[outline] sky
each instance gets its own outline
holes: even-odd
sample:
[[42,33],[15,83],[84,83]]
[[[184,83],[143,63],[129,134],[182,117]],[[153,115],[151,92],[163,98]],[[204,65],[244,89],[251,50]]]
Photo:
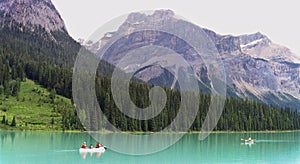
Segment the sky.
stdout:
[[57,9],[65,22],[69,34],[77,41],[79,38],[86,39],[100,27],[109,21],[119,16],[133,12],[160,9],[170,9],[174,11],[176,15],[182,16],[191,22],[214,31],[219,34],[229,34],[233,35],[248,34],[260,32],[268,36],[274,42],[285,46],[289,48],[300,57],[300,1],[294,0],[250,0],[181,0],[52,0]]

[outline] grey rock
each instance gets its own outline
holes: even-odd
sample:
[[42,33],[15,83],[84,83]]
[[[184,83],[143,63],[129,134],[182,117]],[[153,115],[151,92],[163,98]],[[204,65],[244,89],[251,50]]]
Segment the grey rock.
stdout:
[[60,15],[53,4],[52,4],[51,0],[0,0],[0,11],[1,25],[11,26],[15,23],[21,24],[20,29],[27,28],[33,30],[38,26],[45,28],[46,32],[57,31],[62,31],[66,32],[65,24]]

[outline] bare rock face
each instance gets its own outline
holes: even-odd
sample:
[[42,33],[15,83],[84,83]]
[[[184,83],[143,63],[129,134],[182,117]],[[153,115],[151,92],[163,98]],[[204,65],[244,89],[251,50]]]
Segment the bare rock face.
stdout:
[[60,15],[50,0],[0,0],[0,11],[1,25],[3,26],[5,25],[11,27],[15,23],[17,23],[21,29],[24,28],[28,28],[32,30],[37,27],[43,27],[47,32],[56,31],[62,31],[66,32],[65,25]]
[[251,55],[252,57],[259,58],[269,61],[285,62],[289,62],[296,63],[300,64],[300,60],[299,56],[296,55],[291,52],[291,50],[283,46],[274,43],[266,36],[258,32],[254,34],[246,35],[239,36],[240,40],[240,44],[242,52]]
[[[257,73],[256,76],[260,74],[264,75],[264,77],[271,77],[273,78],[265,81],[269,84],[273,85],[266,87],[272,89],[270,90],[284,93],[288,93],[296,98],[300,99],[300,73],[299,75],[300,69],[300,57],[292,53],[291,50],[283,46],[274,43],[266,36],[260,33],[254,33],[256,34],[244,35],[240,36],[242,51],[250,56],[254,59],[261,60],[263,64],[256,66],[263,70]],[[257,79],[255,85],[260,85]],[[259,86],[262,88],[264,86]],[[265,69],[268,68],[268,70]]]
[[[211,39],[214,43],[224,63],[227,80],[228,89],[234,95],[242,98],[249,97],[269,104],[281,106],[288,106],[293,108],[300,109],[300,57],[292,53],[288,48],[274,43],[266,36],[258,32],[254,34],[237,36],[227,35],[220,35],[208,29],[202,29]],[[208,85],[210,84],[210,75],[215,72],[208,72],[202,60],[193,55],[195,52],[184,42],[176,41],[174,43],[167,33],[151,32],[153,33],[142,32],[131,34],[132,30],[140,26],[145,27],[150,24],[157,26],[175,27],[192,26],[188,23],[186,23],[175,16],[173,12],[169,10],[160,10],[150,14],[134,13],[130,14],[123,24],[119,28],[117,31],[108,33],[111,39],[116,34],[120,33],[129,34],[128,39],[118,42],[112,47],[109,50],[104,57],[105,60],[113,64],[115,64],[128,52],[132,49],[142,47],[150,44],[157,45],[172,49],[181,55],[194,69],[199,80]],[[139,78],[147,82],[153,83],[158,82],[157,85],[162,85],[160,81],[169,82],[163,76],[173,77],[166,74],[162,68],[156,67],[148,67],[135,74],[137,78]],[[105,43],[109,38],[105,36],[97,42],[89,44],[88,48],[97,53],[97,49],[103,47],[98,43]],[[202,27],[188,27],[188,29],[195,30]],[[159,77],[164,80],[158,80]]]

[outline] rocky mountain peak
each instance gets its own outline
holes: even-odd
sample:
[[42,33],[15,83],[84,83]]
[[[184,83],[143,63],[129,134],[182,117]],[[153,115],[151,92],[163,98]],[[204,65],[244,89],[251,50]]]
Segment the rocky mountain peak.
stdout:
[[253,57],[262,59],[267,60],[282,62],[287,62],[296,63],[300,64],[300,57],[292,53],[290,49],[281,45],[272,42],[267,36],[262,34],[258,31],[257,33],[239,36],[240,44],[241,49],[243,53],[248,54]]
[[239,36],[241,44],[244,45],[246,45],[252,42],[260,40],[269,40],[267,41],[271,42],[269,38],[261,33],[259,32],[253,34],[243,35]]
[[134,23],[135,22],[142,21],[146,21],[144,20],[150,21],[150,19],[155,20],[157,22],[161,21],[159,20],[164,20],[172,18],[176,15],[175,14],[172,10],[167,10],[161,9],[163,10],[156,10],[152,13],[146,13],[136,12],[129,14],[126,20],[126,22]]
[[251,49],[256,49],[261,48],[268,47],[272,42],[268,37],[259,32],[256,32],[258,33],[242,35],[238,36],[240,42],[240,46],[243,53],[252,54],[254,53],[248,51]]
[[60,15],[53,4],[52,4],[51,0],[0,0],[0,11],[1,23],[3,27],[5,25],[10,27],[17,23],[22,25],[21,28],[25,27],[33,30],[36,26],[40,26],[49,32],[54,31],[66,31],[65,25]]
[[163,9],[161,10],[157,10],[152,13],[146,12],[143,13],[139,12],[135,12],[128,15],[125,21],[120,27],[118,30],[118,32],[125,32],[129,30],[127,29],[146,28],[150,24],[154,25],[158,27],[163,26],[166,24],[169,24],[169,21],[173,21],[177,19],[173,19],[175,18],[175,13],[171,10],[167,10]]
[[175,13],[171,10],[156,10],[155,12],[154,10],[153,17],[157,18],[164,19],[172,17],[176,16],[175,15]]

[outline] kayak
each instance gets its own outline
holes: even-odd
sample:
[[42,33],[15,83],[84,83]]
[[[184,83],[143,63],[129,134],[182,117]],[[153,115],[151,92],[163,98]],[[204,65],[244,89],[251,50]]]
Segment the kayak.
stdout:
[[101,152],[101,153],[105,152],[106,148],[107,147],[101,147],[99,148],[91,148],[93,149],[87,148],[80,148],[79,151],[80,153],[89,152]]
[[254,144],[254,140],[256,139],[250,138],[245,139],[241,138],[242,141],[244,141],[243,145],[249,145],[250,146]]
[[254,142],[254,140],[245,140],[245,144],[253,144]]
[[246,139],[241,138],[241,141],[242,139],[245,143],[252,144],[253,144],[255,139],[250,138]]

